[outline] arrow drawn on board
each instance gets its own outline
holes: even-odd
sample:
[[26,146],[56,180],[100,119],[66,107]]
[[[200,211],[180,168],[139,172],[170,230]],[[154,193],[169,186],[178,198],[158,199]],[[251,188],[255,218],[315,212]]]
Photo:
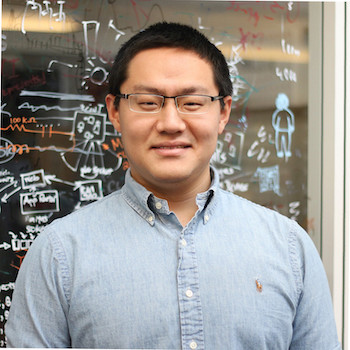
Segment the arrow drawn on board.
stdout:
[[75,183],[70,182],[62,180],[57,178],[56,175],[45,175],[45,180],[48,185],[51,185],[53,181],[54,182],[57,182],[65,184],[71,186],[75,186]]
[[19,232],[19,234],[20,234],[22,239],[26,239],[28,235],[24,234],[23,232]]
[[4,241],[1,245],[0,243],[0,248],[2,248],[6,250],[10,248],[11,246],[11,245],[5,242]]
[[15,234],[11,231],[9,231],[9,235],[13,236],[12,237],[12,239],[17,239],[17,235]]
[[17,181],[13,181],[15,182],[11,182],[5,186],[0,189],[0,193],[1,192],[10,187],[13,185],[17,186],[15,185],[17,185]]
[[1,198],[1,202],[6,203],[7,203],[7,199],[11,197],[13,195],[20,190],[21,190],[21,187],[18,187],[16,188],[11,192],[7,194],[6,194]]

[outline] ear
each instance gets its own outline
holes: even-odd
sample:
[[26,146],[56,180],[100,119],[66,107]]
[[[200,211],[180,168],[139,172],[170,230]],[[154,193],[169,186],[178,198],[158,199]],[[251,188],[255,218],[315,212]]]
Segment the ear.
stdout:
[[225,127],[229,120],[231,111],[232,97],[230,96],[226,96],[224,99],[224,104],[225,102],[224,108],[221,108],[220,115],[219,127],[218,132],[220,134],[222,134],[225,128]]
[[119,111],[115,106],[114,104],[115,96],[111,94],[108,94],[105,99],[107,111],[108,111],[108,115],[109,119],[113,125],[115,129],[119,132],[121,132],[120,122],[119,115]]

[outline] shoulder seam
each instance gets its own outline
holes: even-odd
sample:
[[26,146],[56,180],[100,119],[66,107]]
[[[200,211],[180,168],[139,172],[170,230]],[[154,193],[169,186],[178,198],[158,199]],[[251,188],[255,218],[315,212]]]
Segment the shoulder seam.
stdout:
[[301,267],[299,262],[297,258],[298,254],[297,253],[297,244],[296,240],[295,227],[296,223],[292,220],[290,222],[290,228],[288,236],[288,246],[290,262],[291,267],[296,285],[296,289],[297,297],[296,302],[298,302],[303,289],[303,285],[301,273]]
[[50,240],[54,253],[54,257],[59,263],[59,270],[58,270],[61,275],[63,283],[63,288],[67,302],[70,304],[70,299],[71,295],[69,286],[70,284],[70,275],[68,266],[67,261],[67,256],[60,239],[59,238],[57,234],[53,234],[53,233],[52,229],[48,232],[48,236]]

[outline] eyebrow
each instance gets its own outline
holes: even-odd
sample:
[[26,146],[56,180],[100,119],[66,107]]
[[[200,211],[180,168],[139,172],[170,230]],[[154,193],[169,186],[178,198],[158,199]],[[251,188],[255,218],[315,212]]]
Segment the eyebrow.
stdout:
[[[163,91],[160,90],[160,89],[145,85],[139,84],[141,85],[136,85],[132,88],[136,91],[134,92],[143,93],[151,93],[161,95],[163,95]],[[206,87],[200,86],[192,86],[190,87],[184,88],[178,91],[178,94],[181,95],[191,94],[198,93],[209,93],[209,92]]]

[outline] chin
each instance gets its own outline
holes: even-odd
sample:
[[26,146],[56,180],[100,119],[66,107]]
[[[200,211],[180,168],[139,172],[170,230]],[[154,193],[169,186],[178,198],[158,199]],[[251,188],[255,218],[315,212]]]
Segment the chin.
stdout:
[[174,167],[170,166],[165,166],[161,169],[157,169],[159,170],[153,169],[150,174],[150,175],[157,181],[168,183],[180,182],[185,181],[192,176],[193,176],[193,171],[190,169],[186,169],[182,166],[183,167],[179,166]]
[[161,174],[154,174],[154,179],[159,182],[168,183],[180,183],[183,181],[184,181],[190,177],[189,175],[181,173],[173,172],[175,171],[171,171],[169,172],[165,172]]

